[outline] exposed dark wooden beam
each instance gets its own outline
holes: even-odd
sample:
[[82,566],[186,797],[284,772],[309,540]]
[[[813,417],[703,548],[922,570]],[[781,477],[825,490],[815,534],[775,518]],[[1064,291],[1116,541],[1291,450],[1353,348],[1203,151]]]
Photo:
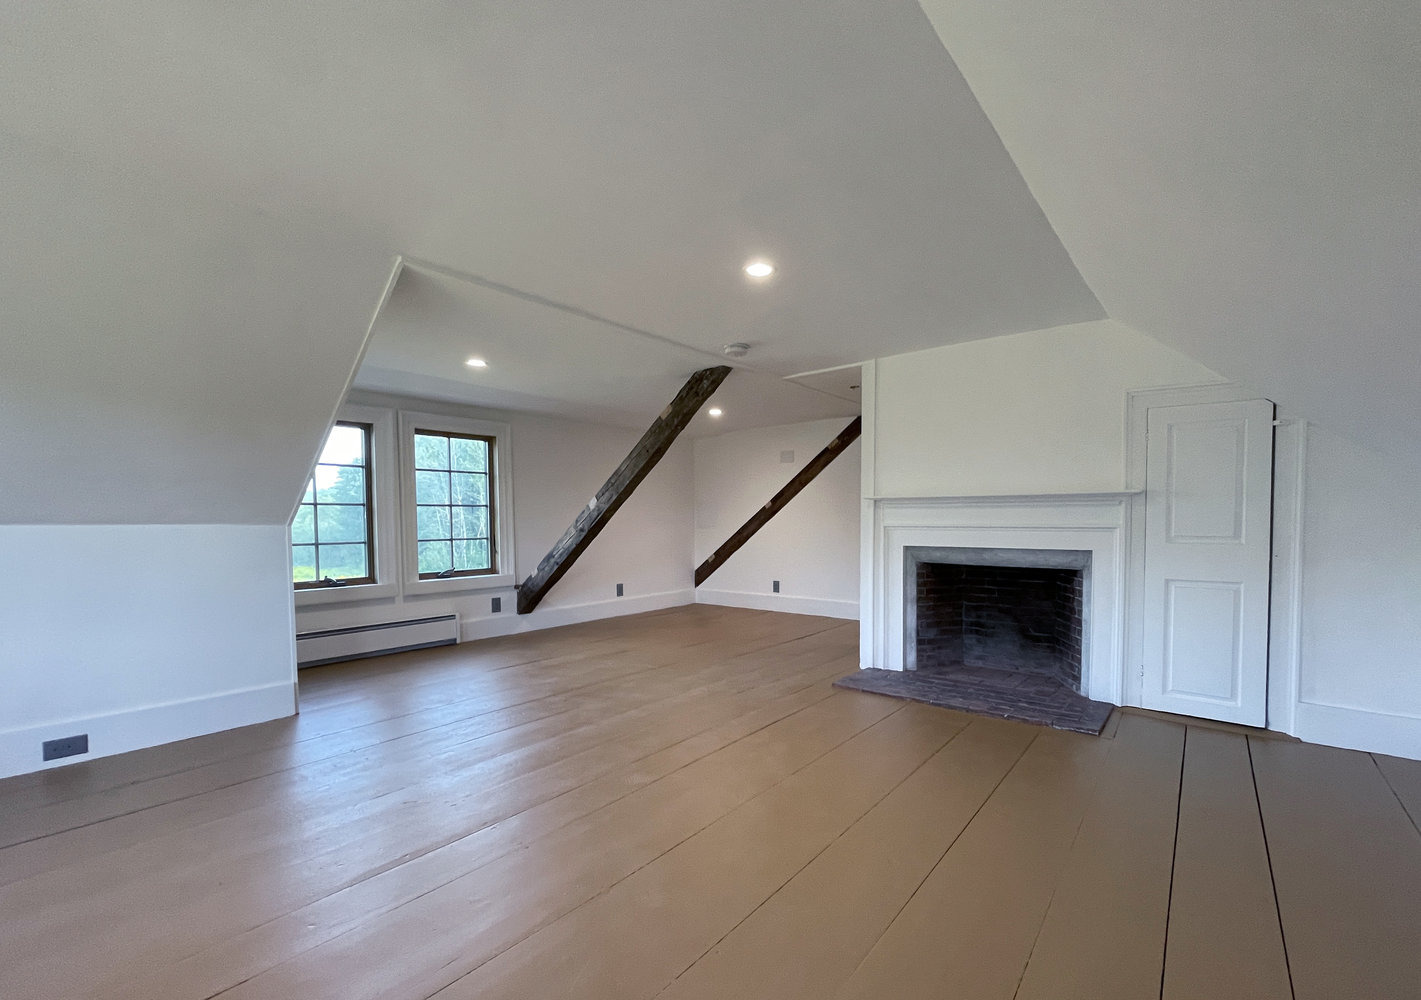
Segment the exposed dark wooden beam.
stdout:
[[728,365],[696,371],[674,398],[560,539],[540,562],[537,568],[518,588],[517,611],[520,615],[531,612],[592,542],[620,507],[663,456],[677,437],[732,370]]
[[724,543],[695,570],[695,586],[700,585],[811,482],[861,434],[861,417],[856,417],[853,421]]

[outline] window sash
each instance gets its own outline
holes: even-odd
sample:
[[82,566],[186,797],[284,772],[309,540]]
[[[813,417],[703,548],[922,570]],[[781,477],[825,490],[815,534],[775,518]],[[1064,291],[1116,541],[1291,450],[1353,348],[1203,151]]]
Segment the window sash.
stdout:
[[[410,466],[415,504],[413,535],[416,569],[424,552],[435,552],[443,545],[448,555],[445,569],[417,572],[418,580],[446,579],[498,575],[498,563],[495,459],[496,439],[491,436],[415,427],[413,431],[414,452]],[[454,469],[453,442],[457,440],[482,442],[486,449],[483,473]],[[483,504],[456,502],[452,478],[456,476],[480,477],[484,479]],[[443,467],[419,462],[419,437],[445,439]],[[483,542],[486,549],[488,566],[481,568],[459,569],[456,554],[462,541],[466,551],[477,550],[477,543]],[[481,512],[486,535],[456,534],[455,512]],[[426,474],[425,482],[431,482],[430,475],[444,475],[443,500],[420,500],[420,473]],[[422,531],[420,513],[425,510],[446,512],[442,522],[450,526],[447,534]]]
[[[314,580],[292,581],[296,590],[313,590],[331,587],[324,580],[329,577],[345,585],[374,584],[376,579],[376,549],[371,452],[373,429],[372,424],[338,420],[334,426],[359,429],[362,434],[362,462],[317,462],[317,470],[354,468],[362,470],[363,496],[359,502],[322,500],[315,472],[309,481],[297,514],[299,519],[303,507],[311,510],[312,541],[298,543],[292,538],[293,576],[299,550],[310,550],[310,562],[301,564],[314,566]],[[354,506],[363,510],[363,541],[322,541],[320,534],[321,510]],[[322,553],[325,549],[333,560],[338,557],[333,549],[348,549],[359,546],[363,550],[365,573],[360,576],[337,576],[322,570]]]

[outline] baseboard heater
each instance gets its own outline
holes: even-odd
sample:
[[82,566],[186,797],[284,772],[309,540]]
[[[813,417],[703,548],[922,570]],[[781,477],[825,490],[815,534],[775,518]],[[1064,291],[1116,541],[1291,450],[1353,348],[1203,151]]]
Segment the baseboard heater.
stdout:
[[417,649],[454,644],[459,640],[457,614],[446,615],[297,633],[296,640],[298,666],[305,667]]

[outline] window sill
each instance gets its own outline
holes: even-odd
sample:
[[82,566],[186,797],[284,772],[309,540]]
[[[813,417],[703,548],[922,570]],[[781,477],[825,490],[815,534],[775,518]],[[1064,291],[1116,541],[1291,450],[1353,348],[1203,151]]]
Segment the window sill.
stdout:
[[482,576],[421,579],[407,579],[405,586],[405,595],[414,595],[466,591],[479,591],[497,589],[509,589],[515,586],[517,581],[514,575],[509,573]]
[[359,602],[368,600],[397,597],[399,590],[397,585],[392,583],[313,588],[294,590],[296,609],[307,607]]

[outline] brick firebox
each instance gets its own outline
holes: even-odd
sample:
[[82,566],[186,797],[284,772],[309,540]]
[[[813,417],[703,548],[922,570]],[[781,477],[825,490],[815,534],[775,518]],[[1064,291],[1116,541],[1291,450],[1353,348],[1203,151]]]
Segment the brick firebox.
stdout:
[[906,550],[905,652],[912,669],[938,671],[965,666],[1024,672],[1052,677],[1073,691],[1081,691],[1084,637],[1088,627],[1090,552],[1059,550],[979,549],[918,547]]
[[917,577],[917,670],[944,669],[956,665],[1034,672],[1051,675],[1072,689],[1081,690],[1083,583],[1081,570],[1047,568],[919,563]]

